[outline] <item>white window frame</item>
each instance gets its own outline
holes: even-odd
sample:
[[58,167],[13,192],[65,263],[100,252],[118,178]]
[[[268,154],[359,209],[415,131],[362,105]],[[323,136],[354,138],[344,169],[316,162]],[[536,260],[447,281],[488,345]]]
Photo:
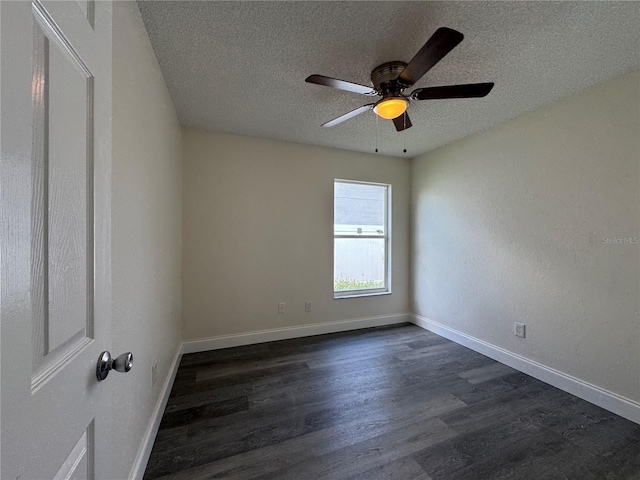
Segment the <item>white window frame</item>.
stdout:
[[[392,237],[391,233],[392,221],[391,217],[392,205],[392,184],[342,179],[334,178],[333,201],[334,209],[333,236],[334,240],[333,245],[334,256],[333,273],[333,280],[335,283],[335,242],[336,238],[346,239],[351,238],[373,238],[377,239],[382,238],[385,240],[384,253],[385,257],[384,268],[384,286],[380,288],[375,288],[355,290],[346,290],[336,291],[334,288],[334,299],[340,299],[373,296],[386,295],[391,294],[391,245]],[[342,183],[366,185],[379,186],[385,187],[384,216],[384,236],[363,234],[349,235],[336,235],[335,230],[335,184]]]

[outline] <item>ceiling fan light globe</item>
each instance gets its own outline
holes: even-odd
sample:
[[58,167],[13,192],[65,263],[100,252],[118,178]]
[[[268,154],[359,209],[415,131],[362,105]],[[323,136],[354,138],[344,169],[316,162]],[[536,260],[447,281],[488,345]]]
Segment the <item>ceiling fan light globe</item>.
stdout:
[[406,111],[408,104],[407,99],[395,97],[393,98],[384,99],[375,105],[374,112],[379,116],[385,119],[393,119],[398,117]]

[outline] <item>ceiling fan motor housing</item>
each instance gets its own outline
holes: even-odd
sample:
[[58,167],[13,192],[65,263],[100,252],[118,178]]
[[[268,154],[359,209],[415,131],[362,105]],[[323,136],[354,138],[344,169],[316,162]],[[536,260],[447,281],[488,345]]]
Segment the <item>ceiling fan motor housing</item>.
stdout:
[[402,89],[397,80],[399,74],[403,71],[407,64],[400,61],[391,61],[378,66],[371,72],[371,79],[375,89],[383,96],[387,96],[391,95],[396,96],[400,95]]

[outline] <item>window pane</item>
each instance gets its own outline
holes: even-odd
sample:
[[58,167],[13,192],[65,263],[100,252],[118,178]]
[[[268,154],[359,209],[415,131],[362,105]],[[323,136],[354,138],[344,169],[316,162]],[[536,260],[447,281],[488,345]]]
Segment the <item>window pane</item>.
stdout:
[[385,238],[335,238],[334,243],[334,290],[338,291],[383,288],[385,275]]
[[375,235],[385,235],[385,186],[336,182],[334,193],[334,232],[337,236],[341,234],[352,235],[358,234]]

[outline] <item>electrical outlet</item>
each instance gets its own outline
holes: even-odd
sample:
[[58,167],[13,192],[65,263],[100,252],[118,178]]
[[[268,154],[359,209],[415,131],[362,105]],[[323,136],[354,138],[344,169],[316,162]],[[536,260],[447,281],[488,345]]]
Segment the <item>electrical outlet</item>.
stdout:
[[312,310],[312,302],[310,301],[306,301],[305,304],[305,312],[311,312]]
[[526,332],[526,327],[524,323],[515,322],[514,327],[514,335],[520,337],[525,338]]
[[280,302],[279,304],[278,302],[278,313],[281,314],[285,313],[285,304],[284,302]]
[[154,362],[151,368],[151,375],[152,385],[153,387],[156,383],[157,379],[157,362]]

